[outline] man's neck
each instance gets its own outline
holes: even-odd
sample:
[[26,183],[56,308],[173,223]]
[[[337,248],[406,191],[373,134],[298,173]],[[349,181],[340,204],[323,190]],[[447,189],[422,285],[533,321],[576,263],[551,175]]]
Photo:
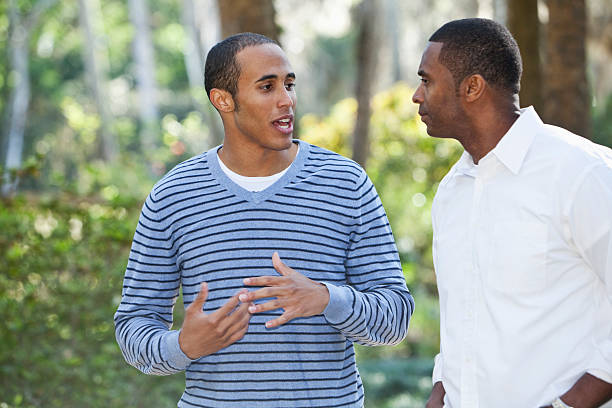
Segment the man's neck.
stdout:
[[292,143],[289,149],[281,150],[275,150],[260,148],[255,148],[241,144],[233,144],[226,139],[222,147],[218,152],[219,157],[228,168],[237,174],[248,177],[264,177],[276,174],[284,170],[291,165],[298,151],[298,147],[296,143]]
[[471,123],[466,134],[458,139],[465,149],[472,157],[475,164],[497,146],[499,142],[513,125],[520,115],[520,111],[518,105],[509,107],[505,110],[495,109],[486,110],[468,119]]

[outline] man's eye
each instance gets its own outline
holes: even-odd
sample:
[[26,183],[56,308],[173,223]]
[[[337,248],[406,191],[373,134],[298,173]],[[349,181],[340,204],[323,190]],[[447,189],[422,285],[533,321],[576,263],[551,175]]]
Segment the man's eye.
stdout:
[[420,79],[423,84],[426,84],[430,81],[429,80],[425,78],[422,78]]
[[264,90],[269,90],[273,87],[272,86],[271,84],[265,84],[261,86],[261,89]]
[[285,85],[286,89],[291,91],[292,90],[295,88],[295,83],[289,83]]

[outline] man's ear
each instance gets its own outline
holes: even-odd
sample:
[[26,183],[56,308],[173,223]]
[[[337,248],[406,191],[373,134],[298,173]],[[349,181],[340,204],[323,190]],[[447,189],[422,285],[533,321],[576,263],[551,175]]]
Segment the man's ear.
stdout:
[[467,77],[462,81],[461,86],[461,90],[464,97],[467,102],[473,102],[479,99],[484,93],[485,89],[487,85],[486,80],[479,74],[474,74]]
[[215,108],[221,112],[229,113],[233,111],[235,106],[234,101],[232,95],[228,91],[214,88],[210,92],[210,99]]

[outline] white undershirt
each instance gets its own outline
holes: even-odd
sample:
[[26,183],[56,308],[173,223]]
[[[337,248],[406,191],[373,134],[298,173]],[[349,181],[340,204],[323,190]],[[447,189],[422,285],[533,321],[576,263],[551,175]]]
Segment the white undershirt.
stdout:
[[[217,158],[220,166],[224,173],[234,182],[248,191],[255,192],[262,191],[272,185],[286,173],[290,167],[290,166],[280,172],[270,176],[260,177],[249,177],[238,174],[229,169],[222,161],[217,152]],[[296,158],[299,151],[299,144],[297,144],[298,150],[296,154]]]

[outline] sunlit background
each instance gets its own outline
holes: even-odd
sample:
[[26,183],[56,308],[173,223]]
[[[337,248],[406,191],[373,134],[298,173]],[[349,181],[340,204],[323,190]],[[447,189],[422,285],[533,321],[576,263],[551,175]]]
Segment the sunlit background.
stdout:
[[[431,387],[430,375],[439,340],[437,291],[431,257],[430,207],[438,183],[462,150],[456,142],[429,139],[410,99],[418,80],[416,72],[428,36],[447,20],[465,17],[487,17],[508,24],[522,46],[525,69],[522,95],[523,106],[533,104],[545,119],[612,147],[612,8],[607,0],[574,1],[476,0],[434,0],[423,2],[395,0],[127,0],[0,0],[0,190],[0,407],[174,407],[184,388],[184,375],[159,378],[146,376],[125,364],[114,339],[113,314],[120,301],[123,274],[140,207],[155,181],[175,165],[222,142],[222,127],[203,90],[203,60],[209,48],[224,36],[237,31],[258,31],[278,39],[297,73],[298,137],[353,158],[367,169],[386,208],[399,249],[407,281],[417,305],[407,339],[396,347],[358,348],[358,363],[365,385],[366,407],[422,407]],[[178,299],[175,327],[180,327],[183,307]]]

